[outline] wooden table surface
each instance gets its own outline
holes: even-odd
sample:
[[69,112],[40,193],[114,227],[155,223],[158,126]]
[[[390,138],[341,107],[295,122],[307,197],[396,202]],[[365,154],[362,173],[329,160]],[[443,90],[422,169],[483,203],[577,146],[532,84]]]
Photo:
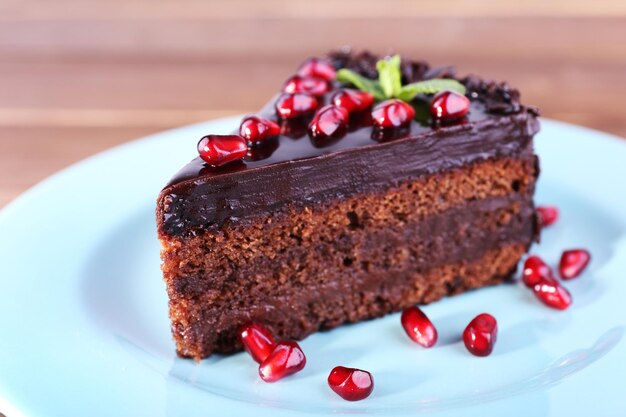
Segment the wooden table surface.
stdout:
[[304,57],[347,44],[380,52],[398,52],[426,59],[437,65],[455,64],[461,73],[476,73],[492,79],[507,80],[522,91],[523,101],[540,106],[544,116],[595,128],[626,137],[626,2],[622,0],[592,1],[561,0],[493,1],[444,0],[436,2],[417,1],[327,0],[308,2],[281,0],[182,1],[168,0],[3,0],[0,4],[0,207],[46,176],[89,155],[137,137],[173,127],[222,116],[255,111],[274,93]]

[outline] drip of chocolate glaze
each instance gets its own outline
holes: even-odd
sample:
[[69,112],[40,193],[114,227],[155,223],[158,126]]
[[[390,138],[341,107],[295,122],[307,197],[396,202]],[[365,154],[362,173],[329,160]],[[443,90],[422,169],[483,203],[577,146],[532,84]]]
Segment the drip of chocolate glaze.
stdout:
[[343,149],[311,157],[258,166],[251,168],[242,163],[234,165],[225,172],[213,171],[205,172],[193,163],[185,169],[179,178],[163,190],[159,199],[158,216],[160,234],[180,235],[198,230],[219,228],[225,221],[235,222],[252,221],[257,216],[279,210],[286,204],[301,206],[383,189],[405,181],[463,166],[478,161],[505,156],[532,157],[532,136],[538,129],[537,119],[527,111],[513,115],[487,119],[476,123],[468,123],[434,131],[361,147]]

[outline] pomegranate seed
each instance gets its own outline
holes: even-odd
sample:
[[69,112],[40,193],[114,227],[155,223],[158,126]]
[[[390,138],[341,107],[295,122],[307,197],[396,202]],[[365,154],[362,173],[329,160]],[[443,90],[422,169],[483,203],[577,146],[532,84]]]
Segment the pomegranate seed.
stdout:
[[334,67],[327,61],[322,59],[316,58],[309,58],[300,66],[297,72],[299,76],[308,77],[316,77],[321,78],[327,81],[333,81],[336,77],[336,71]]
[[430,108],[430,114],[435,119],[443,121],[452,121],[463,117],[469,112],[470,102],[468,98],[458,93],[451,91],[442,91],[434,96],[431,101]]
[[337,137],[341,136],[345,133],[349,117],[348,112],[343,108],[332,105],[328,105],[323,107],[317,112],[309,125],[309,131],[312,137]]
[[574,249],[572,250],[567,250],[563,252],[560,261],[559,270],[561,277],[565,280],[576,278],[584,270],[591,260],[591,256],[588,250],[582,249]]
[[327,81],[321,78],[315,77],[304,77],[297,75],[288,79],[283,86],[283,91],[287,93],[307,93],[316,96],[321,96],[329,91],[329,85]]
[[215,166],[220,166],[230,162],[242,159],[246,154],[248,150],[246,140],[242,137],[238,135],[207,135],[200,140],[197,146],[200,157],[209,164]]
[[251,323],[241,329],[240,336],[241,341],[245,349],[252,357],[256,362],[261,363],[271,354],[276,344],[272,333],[264,326],[258,323]]
[[536,208],[539,223],[541,227],[545,227],[551,225],[557,221],[559,217],[559,211],[557,207],[553,206],[541,206]]
[[314,112],[318,106],[318,101],[314,96],[304,93],[297,93],[293,94],[287,93],[283,93],[278,98],[275,105],[276,113],[283,119],[290,119],[295,118]]
[[412,306],[403,311],[401,317],[401,323],[407,335],[415,342],[426,348],[432,347],[436,343],[438,336],[436,328],[424,313],[416,306]]
[[279,136],[280,132],[280,126],[274,121],[256,116],[248,116],[242,120],[239,131],[239,134],[249,142],[259,142],[271,137]]
[[281,341],[276,345],[271,353],[260,365],[259,372],[260,377],[266,382],[274,382],[282,378],[297,372],[303,369],[306,363],[306,358],[303,352],[297,343],[293,341]]
[[374,98],[371,93],[364,91],[349,89],[341,89],[332,95],[330,102],[337,106],[344,108],[349,112],[360,112],[369,108],[374,103]]
[[376,126],[380,128],[389,128],[400,127],[409,124],[415,116],[415,111],[413,107],[407,103],[398,99],[392,99],[380,103],[374,107],[371,114],[373,123]]
[[358,401],[366,398],[372,393],[374,386],[374,382],[370,373],[366,371],[354,368],[348,368],[341,366],[336,366],[330,373],[328,377],[328,383],[331,389],[345,400],[350,401]]
[[569,293],[555,278],[549,277],[544,277],[533,287],[533,291],[536,297],[546,305],[552,308],[563,310],[567,308],[571,303],[572,299]]
[[533,288],[542,278],[547,277],[554,277],[551,269],[542,259],[537,256],[532,255],[528,257],[524,263],[522,275],[522,279],[525,285],[529,288]]
[[497,321],[491,314],[484,313],[475,317],[464,330],[463,337],[464,343],[469,352],[476,356],[488,356],[492,351],[497,338]]

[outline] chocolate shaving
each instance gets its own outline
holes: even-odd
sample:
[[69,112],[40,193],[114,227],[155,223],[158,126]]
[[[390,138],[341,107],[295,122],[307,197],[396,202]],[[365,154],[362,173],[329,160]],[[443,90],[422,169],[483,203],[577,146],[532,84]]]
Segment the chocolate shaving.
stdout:
[[[488,81],[474,75],[458,78],[454,67],[448,66],[431,68],[427,62],[402,58],[401,68],[403,84],[436,78],[447,78],[456,79],[467,87],[467,95],[472,99],[481,101],[485,104],[487,112],[495,114],[514,114],[521,112],[520,94],[518,90],[510,87],[509,83],[503,82]],[[356,72],[365,77],[372,79],[379,78],[375,63],[382,57],[367,51],[353,52],[349,47],[328,53],[328,58],[335,68],[346,68]],[[538,109],[533,107],[532,112],[538,115]]]

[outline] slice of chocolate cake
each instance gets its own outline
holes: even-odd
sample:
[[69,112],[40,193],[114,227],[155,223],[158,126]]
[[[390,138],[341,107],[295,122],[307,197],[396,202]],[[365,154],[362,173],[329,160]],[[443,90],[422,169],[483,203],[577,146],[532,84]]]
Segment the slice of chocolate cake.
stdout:
[[429,303],[451,294],[500,283],[511,276],[538,232],[533,196],[539,163],[533,151],[533,135],[538,131],[537,110],[520,104],[518,91],[503,83],[486,82],[476,77],[457,78],[451,68],[430,68],[427,64],[397,57],[382,60],[368,53],[339,52],[320,59],[308,59],[261,113],[243,120],[238,136],[205,136],[199,144],[200,156],[183,168],[159,194],[157,212],[158,232],[162,247],[162,269],[167,286],[171,321],[178,354],[198,360],[215,352],[228,353],[242,349],[237,330],[253,320],[267,325],[278,338],[301,339],[318,330],[385,315],[417,303]]

